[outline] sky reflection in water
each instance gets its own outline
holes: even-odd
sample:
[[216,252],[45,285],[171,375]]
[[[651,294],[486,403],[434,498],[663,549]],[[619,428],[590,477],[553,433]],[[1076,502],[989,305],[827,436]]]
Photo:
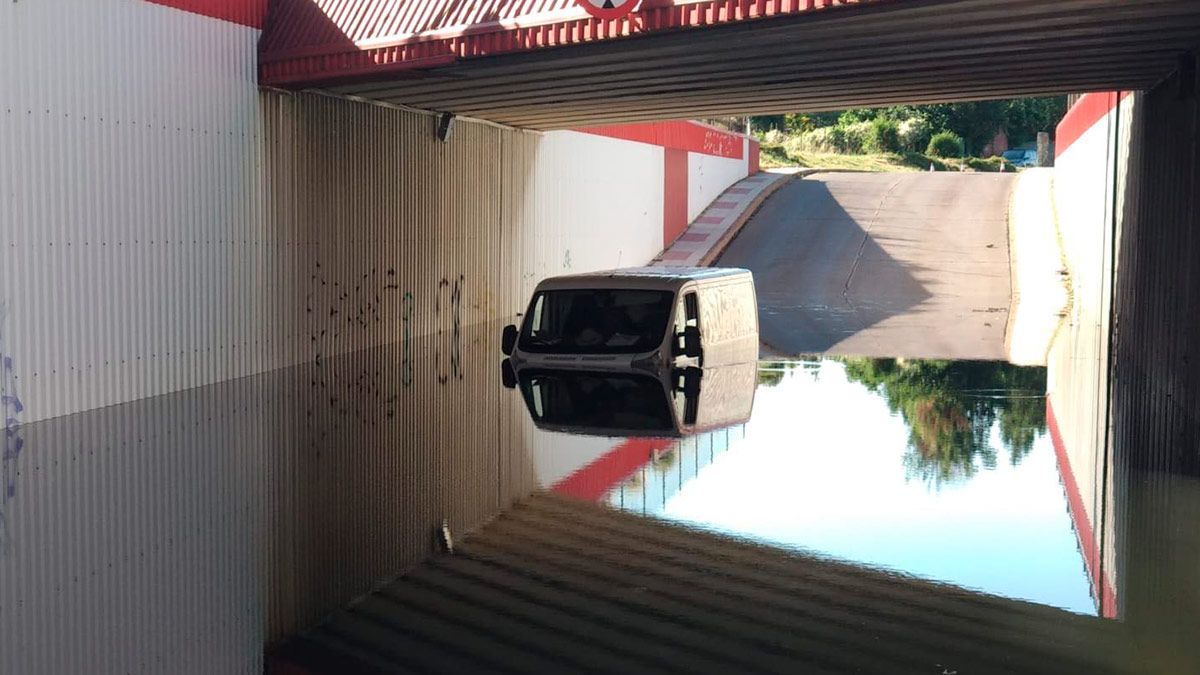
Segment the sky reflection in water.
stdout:
[[886,359],[827,359],[762,364],[753,415],[743,431],[716,442],[680,443],[676,450],[646,465],[606,497],[609,503],[691,525],[951,583],[980,591],[1095,615],[1096,611],[1044,417],[1045,370],[978,362],[897,361]]

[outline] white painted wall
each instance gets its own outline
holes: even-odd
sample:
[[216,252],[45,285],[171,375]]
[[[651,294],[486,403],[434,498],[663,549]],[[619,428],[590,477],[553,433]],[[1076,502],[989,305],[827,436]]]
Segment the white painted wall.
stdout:
[[[173,426],[176,416],[120,415],[120,407],[64,417],[82,411],[227,379],[245,373],[261,306],[254,292],[260,247],[239,245],[258,236],[260,219],[259,93],[256,84],[257,30],[137,0],[26,0],[0,3],[0,312],[0,340],[8,373],[2,395],[20,398],[20,406],[6,400],[0,515],[0,673],[261,672],[263,607],[257,594],[259,563],[251,495],[256,494],[255,457],[238,451],[253,429],[226,420],[231,403],[195,409],[191,425]],[[172,457],[159,452],[169,437],[181,451]]]
[[749,152],[748,139],[742,138],[743,150],[742,159],[733,159],[692,152],[688,154],[688,223],[694,221],[704,210],[713,201],[726,189],[748,175],[748,162]]
[[245,375],[261,307],[256,301],[253,263],[260,251],[239,245],[260,233],[259,96],[255,80],[257,30],[148,3],[123,0],[50,0],[0,4],[0,59],[6,78],[0,92],[0,186],[0,302],[8,307],[4,341],[14,362],[28,422]]
[[514,178],[525,185],[518,217],[525,233],[522,297],[528,298],[537,282],[549,276],[647,264],[663,248],[663,151],[661,147],[571,131],[557,131],[534,137],[535,148],[528,176]]
[[1058,231],[1071,283],[1071,305],[1048,354],[1048,396],[1060,430],[1066,457],[1076,478],[1088,521],[1102,545],[1104,573],[1119,588],[1115,554],[1117,549],[1115,519],[1100,507],[1106,491],[1112,490],[1112,477],[1096,472],[1098,467],[1111,466],[1111,446],[1106,447],[1108,354],[1110,321],[1112,252],[1120,240],[1120,222],[1114,229],[1113,213],[1123,213],[1122,201],[1128,174],[1132,121],[1137,112],[1138,94],[1121,101],[1118,113],[1113,111],[1092,126],[1056,158],[1053,190]]

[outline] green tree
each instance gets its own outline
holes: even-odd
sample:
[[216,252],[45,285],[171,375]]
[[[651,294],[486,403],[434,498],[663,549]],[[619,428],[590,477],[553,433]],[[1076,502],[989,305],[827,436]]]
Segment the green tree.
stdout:
[[963,139],[953,132],[949,131],[941,131],[932,136],[925,153],[928,155],[946,158],[955,157],[960,157],[964,152],[964,144]]
[[1038,434],[1045,432],[1044,396],[1046,372],[1044,368],[1026,368],[990,362],[850,358],[843,360],[848,377],[884,397],[891,411],[902,416],[910,430],[909,447],[904,460],[908,476],[935,486],[970,478],[981,468],[993,468],[997,460],[995,449],[989,443],[990,430],[997,424],[1001,441],[1008,450],[1011,463],[1017,464],[1029,453]]
[[872,120],[864,145],[865,150],[872,153],[899,152],[901,148],[899,129],[899,123],[895,120],[881,115]]

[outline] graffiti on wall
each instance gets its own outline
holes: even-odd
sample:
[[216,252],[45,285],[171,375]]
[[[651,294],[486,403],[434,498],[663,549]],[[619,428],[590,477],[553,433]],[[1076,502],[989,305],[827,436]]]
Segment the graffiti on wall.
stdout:
[[[419,368],[414,351],[414,335],[420,335],[417,310],[418,296],[413,290],[401,290],[395,268],[381,271],[374,267],[346,283],[336,280],[318,261],[310,275],[310,286],[306,298],[313,373],[310,385],[313,392],[307,414],[313,444],[322,445],[325,438],[340,431],[344,423],[375,426],[397,416],[401,391],[412,386]],[[433,290],[434,330],[433,371],[437,384],[463,379],[461,321],[465,275],[460,274],[454,279],[442,278]],[[377,359],[362,352],[379,344],[392,344],[386,332],[397,328],[400,340],[399,376],[393,368],[382,368]]]
[[5,327],[7,315],[7,307],[0,302],[0,423],[2,423],[2,436],[0,436],[0,555],[4,555],[12,545],[9,535],[8,520],[11,505],[16,495],[17,462],[22,449],[24,440],[21,433],[21,418],[24,408],[17,389],[17,378],[15,373],[13,356],[6,350],[5,337]]
[[[372,427],[395,416],[399,397],[398,387],[378,368],[364,366],[361,356],[354,353],[368,346],[373,331],[393,323],[399,312],[399,287],[395,268],[383,270],[374,267],[346,281],[339,280],[317,261],[309,278],[310,286],[305,298],[313,366],[311,383],[312,395],[306,414],[313,442],[320,445],[326,437],[339,431],[343,422],[351,420]],[[335,357],[348,360],[349,365],[332,363]],[[320,424],[317,415],[329,413]]]
[[435,305],[435,315],[437,323],[437,335],[434,359],[437,379],[440,384],[445,384],[451,379],[463,380],[463,374],[461,360],[461,322],[462,290],[465,276],[461,274],[452,282],[444,277],[439,281]]

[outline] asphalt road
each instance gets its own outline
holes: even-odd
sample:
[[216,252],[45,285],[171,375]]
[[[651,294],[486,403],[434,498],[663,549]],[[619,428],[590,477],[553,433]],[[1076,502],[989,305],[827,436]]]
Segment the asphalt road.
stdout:
[[1004,359],[1011,286],[1007,224],[1008,201],[1014,175],[973,173],[826,173],[792,181],[767,200],[715,264],[748,268],[755,274],[764,357],[823,353],[858,356],[963,359]]

